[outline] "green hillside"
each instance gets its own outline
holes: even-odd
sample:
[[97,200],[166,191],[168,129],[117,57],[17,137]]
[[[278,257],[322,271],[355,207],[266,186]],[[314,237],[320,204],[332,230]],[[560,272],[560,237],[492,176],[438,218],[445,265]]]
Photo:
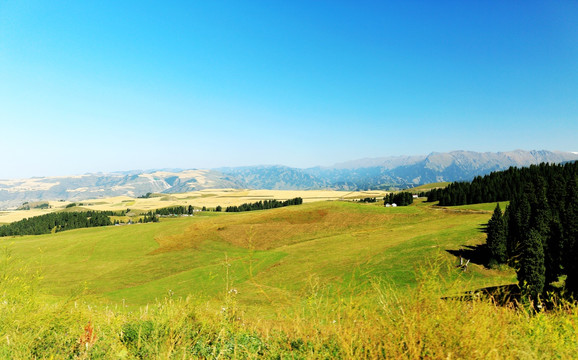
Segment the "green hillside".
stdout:
[[465,275],[453,269],[457,259],[444,250],[456,250],[463,246],[481,244],[486,237],[478,228],[489,219],[490,214],[443,211],[434,209],[422,203],[408,207],[386,208],[382,206],[344,202],[318,202],[295,207],[245,213],[165,219],[158,223],[76,230],[55,234],[3,239],[2,245],[8,244],[14,256],[25,259],[29,265],[43,275],[42,288],[51,295],[66,296],[80,286],[86,286],[88,293],[113,302],[124,301],[131,305],[142,305],[171,294],[184,297],[191,294],[208,298],[219,298],[229,289],[237,289],[239,302],[260,312],[297,301],[312,282],[339,291],[355,287],[357,292],[376,278],[389,280],[398,286],[415,286],[415,267],[432,259],[443,262],[452,276],[463,278],[465,289],[515,282],[512,273],[498,273],[473,264]]
[[163,218],[159,223],[80,229],[47,235],[0,239],[5,251],[0,254],[0,358],[149,359],[241,359],[472,358],[577,358],[575,339],[578,321],[577,305],[552,298],[552,309],[538,312],[528,301],[502,307],[499,298],[486,298],[476,291],[464,296],[465,291],[515,282],[514,271],[487,269],[474,259],[465,272],[457,267],[459,248],[465,256],[486,239],[481,230],[491,215],[494,204],[471,205],[460,208],[442,208],[419,201],[408,207],[386,208],[381,205],[334,201],[243,213],[209,213],[195,217]]

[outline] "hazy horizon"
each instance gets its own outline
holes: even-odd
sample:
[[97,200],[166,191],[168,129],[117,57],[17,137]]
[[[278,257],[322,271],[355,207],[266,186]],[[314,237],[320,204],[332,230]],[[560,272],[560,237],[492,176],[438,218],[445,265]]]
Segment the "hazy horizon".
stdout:
[[273,164],[302,168],[331,165],[356,159],[426,154],[460,149],[479,152],[510,151],[514,149],[577,151],[578,125],[578,28],[576,24],[577,2],[426,2],[399,3],[395,2],[296,1],[283,3],[219,1],[195,4],[185,2],[147,3],[132,1],[116,3],[21,1],[7,0],[0,3],[0,123],[5,157],[0,168],[0,179],[168,168],[196,169]]

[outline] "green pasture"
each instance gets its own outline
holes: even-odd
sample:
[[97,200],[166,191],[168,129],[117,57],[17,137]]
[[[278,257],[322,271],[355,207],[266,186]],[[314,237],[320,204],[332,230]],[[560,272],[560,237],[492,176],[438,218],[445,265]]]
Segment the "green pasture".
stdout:
[[453,296],[470,290],[516,282],[513,271],[488,269],[474,260],[465,272],[456,266],[459,261],[455,254],[469,254],[485,241],[483,228],[496,204],[443,208],[419,200],[409,207],[386,208],[382,205],[339,201],[314,203],[271,210],[237,213],[202,213],[193,217],[162,218],[161,222],[74,230],[49,235],[1,238],[0,267],[0,358],[21,359],[144,359],[234,358],[309,359],[441,358],[496,359],[577,358],[578,308],[575,302],[551,298],[551,309],[539,311],[527,299],[508,307],[477,293],[464,297]]
[[[49,295],[64,297],[82,288],[102,301],[140,306],[171,295],[183,298],[190,294],[211,300],[224,298],[229,291],[235,291],[240,304],[261,313],[298,302],[315,289],[323,289],[336,296],[361,294],[376,281],[387,281],[400,288],[416,286],[416,270],[429,262],[439,262],[445,275],[462,283],[460,291],[515,282],[515,273],[487,269],[473,263],[465,273],[455,267],[459,259],[447,251],[484,243],[485,236],[480,229],[492,214],[488,212],[444,211],[422,202],[407,207],[387,208],[378,205],[334,201],[313,203],[279,209],[239,213],[210,213],[193,217],[163,219],[156,223],[73,230],[50,235],[2,238],[0,244],[8,247],[14,257],[24,259],[30,269],[42,275],[41,288]],[[496,204],[481,204],[478,209],[492,209]]]

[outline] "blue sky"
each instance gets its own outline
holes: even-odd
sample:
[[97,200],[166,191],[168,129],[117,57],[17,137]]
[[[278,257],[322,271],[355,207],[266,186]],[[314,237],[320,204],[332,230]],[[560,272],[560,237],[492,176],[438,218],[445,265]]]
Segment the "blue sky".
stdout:
[[3,155],[0,178],[79,174],[89,172],[160,168],[203,168],[264,164],[280,164],[298,167],[327,165],[356,158],[422,154],[455,150],[494,151],[545,149],[578,152],[578,1],[535,2],[503,1],[394,1],[53,1],[1,0],[0,5],[0,138]]

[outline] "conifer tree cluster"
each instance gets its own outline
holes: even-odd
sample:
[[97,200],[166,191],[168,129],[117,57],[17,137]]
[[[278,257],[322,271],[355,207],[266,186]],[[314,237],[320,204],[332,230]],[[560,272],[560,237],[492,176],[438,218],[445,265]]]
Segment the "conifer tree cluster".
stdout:
[[511,200],[517,194],[521,194],[524,190],[525,184],[533,182],[536,177],[544,178],[548,183],[550,178],[556,174],[565,179],[578,175],[578,162],[571,162],[561,165],[544,163],[523,168],[510,167],[507,171],[493,172],[489,175],[476,177],[470,182],[455,182],[442,189],[432,189],[428,194],[428,202],[439,201],[439,205],[444,206],[450,206],[471,204],[489,202],[498,202]]
[[[79,228],[95,227],[112,225],[112,223],[107,212],[91,211],[83,212],[64,212],[52,213],[25,219],[6,225],[0,227],[0,237],[8,236],[27,235],[35,235],[48,234],[52,232],[57,232]],[[108,213],[114,214],[112,211]]]
[[162,215],[160,216],[182,215],[191,215],[194,213],[194,209],[192,205],[187,206],[189,207],[183,206],[178,206],[168,207],[157,209],[155,210],[155,214]]
[[377,202],[377,198],[373,197],[373,198],[368,197],[366,198],[359,199],[355,200],[358,202],[367,203],[373,203]]
[[562,275],[567,275],[566,289],[578,294],[578,176],[575,171],[577,167],[573,164],[562,166],[554,165],[535,167],[532,177],[523,184],[523,190],[512,196],[510,204],[503,215],[498,204],[487,226],[487,244],[493,263],[508,263],[516,269],[520,285],[535,297],[548,290],[548,285],[557,280]]
[[491,262],[501,264],[506,263],[508,258],[506,235],[507,225],[499,204],[498,202],[492,216],[487,225],[487,244],[491,257]]
[[395,194],[391,193],[384,197],[384,205],[387,203],[393,204],[394,203],[399,206],[405,206],[409,205],[413,203],[413,194],[409,192],[402,192]]
[[272,200],[259,201],[254,203],[245,203],[239,206],[228,206],[225,210],[225,212],[240,212],[249,211],[270,209],[289,206],[296,205],[300,205],[303,203],[303,199],[300,197],[289,199],[284,201]]
[[146,223],[155,222],[159,222],[159,219],[155,212],[149,211],[147,214],[146,212],[142,218],[139,218],[139,223]]

